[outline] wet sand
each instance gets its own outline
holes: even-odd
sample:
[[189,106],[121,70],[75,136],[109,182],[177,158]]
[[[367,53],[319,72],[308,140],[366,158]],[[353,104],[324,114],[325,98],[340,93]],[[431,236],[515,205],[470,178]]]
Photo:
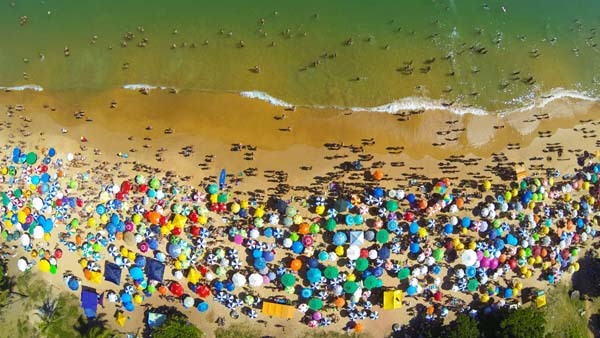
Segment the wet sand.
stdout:
[[[13,117],[3,116],[1,122],[12,122],[12,128],[1,127],[0,136],[6,141],[22,142],[26,148],[53,146],[63,152],[74,152],[86,157],[86,164],[79,170],[89,170],[95,161],[107,160],[111,163],[123,163],[123,174],[135,175],[129,164],[135,161],[159,168],[163,171],[172,170],[180,177],[190,176],[187,185],[196,186],[213,182],[221,169],[225,168],[236,176],[250,168],[257,168],[255,176],[246,175],[233,189],[241,192],[262,189],[271,194],[282,181],[266,177],[268,170],[282,170],[288,174],[287,184],[300,189],[288,191],[287,196],[305,197],[311,194],[304,188],[314,181],[314,177],[327,176],[340,163],[371,155],[373,159],[364,162],[370,165],[380,160],[387,178],[380,183],[387,188],[407,187],[409,178],[421,173],[430,177],[449,177],[453,180],[489,178],[494,183],[502,183],[502,179],[493,173],[499,163],[512,168],[521,161],[531,175],[544,173],[551,167],[566,172],[576,165],[576,154],[585,150],[592,151],[600,146],[597,139],[598,122],[590,119],[599,116],[600,104],[591,102],[555,101],[542,110],[501,117],[456,116],[443,112],[411,112],[395,115],[388,114],[299,109],[290,112],[263,102],[246,99],[233,94],[185,93],[171,94],[155,90],[146,95],[120,89],[99,94],[82,92],[40,93],[22,92],[0,93],[0,106],[23,104],[24,110],[14,112]],[[405,308],[392,311],[379,311],[380,319],[376,321],[363,320],[365,331],[376,337],[387,334],[393,322],[406,323],[410,317]],[[218,316],[227,317],[227,323],[245,321],[244,317],[235,321],[229,318],[226,308],[211,301],[209,312],[204,314],[178,307],[209,335],[216,326],[214,322]],[[258,316],[268,324],[254,323],[258,329],[275,336],[288,332],[307,329],[305,325],[297,323],[299,316],[290,321],[266,318]],[[58,288],[64,288],[62,272],[68,269],[81,274],[74,254],[68,253],[59,263],[60,273],[55,276],[41,274]],[[141,325],[143,312],[139,307],[129,317],[125,330],[134,331]],[[238,143],[257,148],[253,150],[230,151]],[[119,289],[104,282],[99,285],[90,284],[100,290]],[[158,305],[166,302],[157,297],[147,298],[147,304]],[[540,286],[544,284],[527,278],[525,286]],[[328,191],[325,184],[311,186],[322,193]],[[106,302],[108,318],[114,313],[113,305]],[[259,293],[265,297],[273,293],[263,287]],[[342,320],[330,329],[341,329],[346,320]],[[562,155],[558,156],[556,143],[563,147]],[[118,152],[129,154],[127,159],[117,156]],[[172,279],[168,268],[165,279]],[[113,99],[117,108],[109,108]],[[385,284],[392,285],[393,280],[388,278]],[[169,127],[173,134],[164,134]]]

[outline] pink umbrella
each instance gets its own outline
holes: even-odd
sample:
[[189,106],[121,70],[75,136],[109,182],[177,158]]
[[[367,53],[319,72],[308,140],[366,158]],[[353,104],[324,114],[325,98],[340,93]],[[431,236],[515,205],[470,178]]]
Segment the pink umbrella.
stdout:
[[318,322],[315,320],[311,320],[308,324],[308,325],[310,328],[314,328],[318,326]]
[[139,245],[139,249],[142,253],[146,253],[148,251],[149,247],[147,242],[141,242]]
[[240,244],[240,246],[243,242],[243,238],[240,234],[234,236],[234,241],[236,244]]
[[303,244],[308,247],[312,246],[314,241],[313,237],[309,235],[305,235],[302,239]]
[[131,222],[126,222],[125,225],[125,231],[132,232],[134,228],[134,224]]
[[321,319],[322,317],[322,316],[321,312],[317,312],[319,311],[315,312],[314,312],[312,316],[313,320],[317,320],[317,321]]
[[267,275],[263,275],[263,284],[267,284],[270,283],[270,279]]

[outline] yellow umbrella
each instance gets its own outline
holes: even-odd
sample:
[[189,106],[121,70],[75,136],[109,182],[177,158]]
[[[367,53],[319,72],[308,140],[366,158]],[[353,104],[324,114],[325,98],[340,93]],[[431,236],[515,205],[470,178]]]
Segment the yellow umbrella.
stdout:
[[124,313],[125,312],[119,311],[117,313],[116,320],[118,324],[122,327],[124,327],[126,322],[127,318]]
[[198,283],[199,280],[201,276],[199,272],[194,268],[193,267],[189,269],[188,275],[188,279],[190,283],[194,284]]

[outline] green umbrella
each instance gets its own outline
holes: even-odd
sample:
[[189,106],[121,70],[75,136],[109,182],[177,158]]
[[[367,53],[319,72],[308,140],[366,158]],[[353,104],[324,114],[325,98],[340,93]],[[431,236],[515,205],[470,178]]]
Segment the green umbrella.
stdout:
[[467,287],[470,292],[474,292],[479,287],[479,283],[476,279],[473,279],[469,280]]
[[339,271],[337,267],[333,266],[329,266],[324,269],[324,275],[327,279],[331,279],[330,280],[335,278],[338,277],[339,273]]
[[323,306],[323,301],[319,298],[313,298],[309,300],[308,305],[311,310],[316,311],[320,310]]
[[314,224],[311,224],[310,228],[310,232],[313,234],[317,234],[319,232],[320,228],[320,226],[316,223],[312,223]]
[[395,200],[388,200],[386,203],[386,208],[389,212],[393,212],[397,210],[398,210],[398,202]]
[[29,152],[26,156],[26,163],[30,165],[34,164],[37,160],[37,154],[36,154],[33,152]]
[[226,203],[228,199],[228,195],[225,193],[220,193],[217,198],[217,202],[220,203]]
[[444,250],[440,248],[438,248],[433,251],[433,256],[436,262],[439,262],[443,260]]
[[160,187],[160,181],[156,178],[152,178],[149,183],[149,185],[151,188],[156,190],[157,189]]
[[365,271],[368,267],[369,264],[367,259],[362,257],[361,257],[356,260],[356,261],[355,269],[360,272]]
[[356,282],[352,281],[346,281],[343,285],[343,289],[346,293],[351,294],[355,292],[358,288],[358,286]]
[[401,280],[407,279],[410,276],[410,272],[411,273],[409,268],[402,268],[398,273],[397,277]]
[[[329,218],[326,223],[325,226],[326,230],[330,231],[334,231],[336,227],[336,222],[334,218]],[[6,204],[8,204],[7,202]]]
[[290,287],[296,283],[296,279],[295,276],[289,273],[285,273],[287,274],[282,275],[281,279],[281,283],[286,287]]
[[379,284],[379,280],[375,276],[371,275],[365,279],[363,283],[365,288],[369,290],[374,289],[372,288],[377,288]]
[[389,233],[387,230],[383,229],[382,229],[377,232],[376,237],[377,242],[380,243],[384,244],[388,242],[389,240]]

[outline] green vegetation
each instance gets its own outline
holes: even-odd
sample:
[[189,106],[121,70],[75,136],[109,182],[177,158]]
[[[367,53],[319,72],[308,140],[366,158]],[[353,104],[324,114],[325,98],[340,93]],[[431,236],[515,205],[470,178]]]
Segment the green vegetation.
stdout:
[[189,338],[200,338],[204,336],[203,332],[201,331],[194,325],[189,323],[186,317],[179,315],[170,315],[164,323],[152,331],[152,338],[180,338],[184,337]]
[[369,338],[370,336],[366,334],[362,333],[347,333],[335,331],[308,331],[298,337],[300,338]]
[[[547,337],[556,338],[570,338],[589,337],[588,327],[589,317],[582,314],[586,309],[586,303],[579,299],[572,299],[569,295],[569,289],[566,285],[562,285],[552,290],[548,294],[549,302],[543,310],[547,323],[546,330],[548,333]],[[592,306],[600,301],[595,300]],[[590,315],[592,311],[588,311]]]
[[247,325],[238,324],[234,324],[226,328],[218,328],[214,333],[216,338],[258,338],[263,337],[261,333],[257,328]]
[[500,323],[500,332],[499,337],[504,338],[543,338],[545,334],[545,327],[546,321],[542,312],[532,307],[524,307],[510,312]]
[[480,338],[480,331],[478,325],[478,321],[464,314],[459,314],[454,322],[450,326],[446,327],[444,336],[451,338]]

